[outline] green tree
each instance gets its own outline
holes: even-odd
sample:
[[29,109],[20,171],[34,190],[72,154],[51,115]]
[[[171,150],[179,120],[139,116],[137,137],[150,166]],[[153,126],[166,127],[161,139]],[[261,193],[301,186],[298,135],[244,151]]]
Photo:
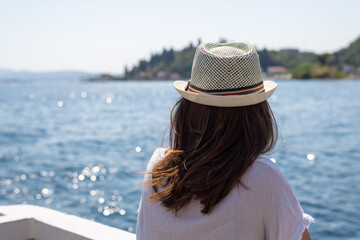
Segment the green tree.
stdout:
[[145,60],[141,60],[139,63],[139,67],[138,65],[139,71],[145,71],[147,66],[147,62]]
[[273,60],[269,54],[269,53],[265,47],[263,50],[259,51],[258,52],[259,57],[261,66],[265,72],[267,68],[267,67],[272,66],[281,65],[283,64],[279,64],[277,61]]
[[340,50],[334,53],[334,55],[336,59],[338,64],[342,65],[343,64],[349,64],[358,67],[360,67],[360,37],[359,37],[347,47]]
[[325,53],[327,54],[324,54],[316,55],[316,60],[322,65],[334,65],[335,63],[335,59],[333,55],[331,54]]
[[306,62],[299,64],[292,72],[292,74],[293,78],[298,79],[309,79],[311,77],[310,74],[310,70],[312,63],[310,62]]

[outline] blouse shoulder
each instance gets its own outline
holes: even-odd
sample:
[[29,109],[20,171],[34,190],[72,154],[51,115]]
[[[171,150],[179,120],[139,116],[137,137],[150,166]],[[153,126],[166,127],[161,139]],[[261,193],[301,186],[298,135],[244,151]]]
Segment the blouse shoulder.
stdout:
[[297,240],[301,239],[301,235],[306,228],[313,222],[313,218],[309,215],[305,214],[289,183],[276,164],[267,158],[261,157],[255,161],[251,170],[252,171],[253,179],[256,175],[256,182],[261,194],[260,194],[262,210],[265,227],[266,239],[274,239],[278,240],[293,239]]
[[249,175],[256,178],[257,179],[269,184],[274,183],[283,182],[287,185],[287,181],[286,178],[276,164],[271,160],[265,157],[260,157],[256,159],[256,160],[252,165],[249,172]]
[[157,148],[153,153],[151,158],[146,169],[146,172],[151,172],[154,167],[165,155],[166,148]]
[[277,166],[273,161],[268,158],[264,157],[260,157],[256,159],[255,164],[257,164],[261,165],[261,167],[269,171],[273,171],[277,173],[278,174],[282,174],[278,167]]

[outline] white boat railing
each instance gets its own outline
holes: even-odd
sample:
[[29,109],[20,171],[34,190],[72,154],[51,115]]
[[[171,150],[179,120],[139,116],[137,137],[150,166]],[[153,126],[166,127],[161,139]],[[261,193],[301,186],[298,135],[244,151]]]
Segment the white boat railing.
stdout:
[[135,234],[99,223],[50,209],[32,205],[6,205],[4,206],[0,206],[0,240],[26,240],[30,239],[33,240],[87,240],[91,239],[112,240],[116,239],[125,240],[132,240],[136,239]]

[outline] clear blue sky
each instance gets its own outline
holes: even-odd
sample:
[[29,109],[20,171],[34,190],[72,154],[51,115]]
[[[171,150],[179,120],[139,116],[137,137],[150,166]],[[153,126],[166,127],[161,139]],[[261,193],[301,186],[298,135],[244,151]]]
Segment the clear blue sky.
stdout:
[[31,0],[22,1],[14,0],[0,0],[0,68],[8,68],[16,70],[46,71],[59,70],[81,70],[95,72],[121,73],[125,65],[131,66],[141,59],[148,59],[151,53],[159,52],[165,47],[182,48],[191,41],[195,43],[199,37],[204,41],[216,41],[221,37],[231,40],[245,40],[261,48],[265,47],[269,49],[292,48],[320,53],[334,51],[346,46],[360,35],[360,0],[327,1],[323,0],[308,0],[294,1],[290,0],[262,1],[258,0],[244,1],[240,0],[232,1],[189,0],[175,1],[146,0],[142,1],[110,0],[63,0],[59,1]]

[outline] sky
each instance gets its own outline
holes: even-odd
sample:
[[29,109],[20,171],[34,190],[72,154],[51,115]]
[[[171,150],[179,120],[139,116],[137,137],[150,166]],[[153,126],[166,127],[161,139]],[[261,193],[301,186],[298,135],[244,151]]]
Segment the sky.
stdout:
[[204,42],[217,42],[221,37],[233,41],[246,41],[253,44],[260,49],[264,48],[277,50],[283,48],[297,48],[303,51],[312,51],[317,53],[332,52],[344,47],[360,36],[360,1],[356,0],[303,0],[299,1],[287,0],[253,0],[249,1],[205,0],[162,1],[158,0],[63,0],[59,1],[37,0],[0,0],[0,67],[15,70],[43,71],[75,70],[116,74],[123,72],[125,66],[131,67],[141,59],[149,59],[152,53],[159,53],[164,48],[182,49],[191,42],[195,44],[199,38]]

